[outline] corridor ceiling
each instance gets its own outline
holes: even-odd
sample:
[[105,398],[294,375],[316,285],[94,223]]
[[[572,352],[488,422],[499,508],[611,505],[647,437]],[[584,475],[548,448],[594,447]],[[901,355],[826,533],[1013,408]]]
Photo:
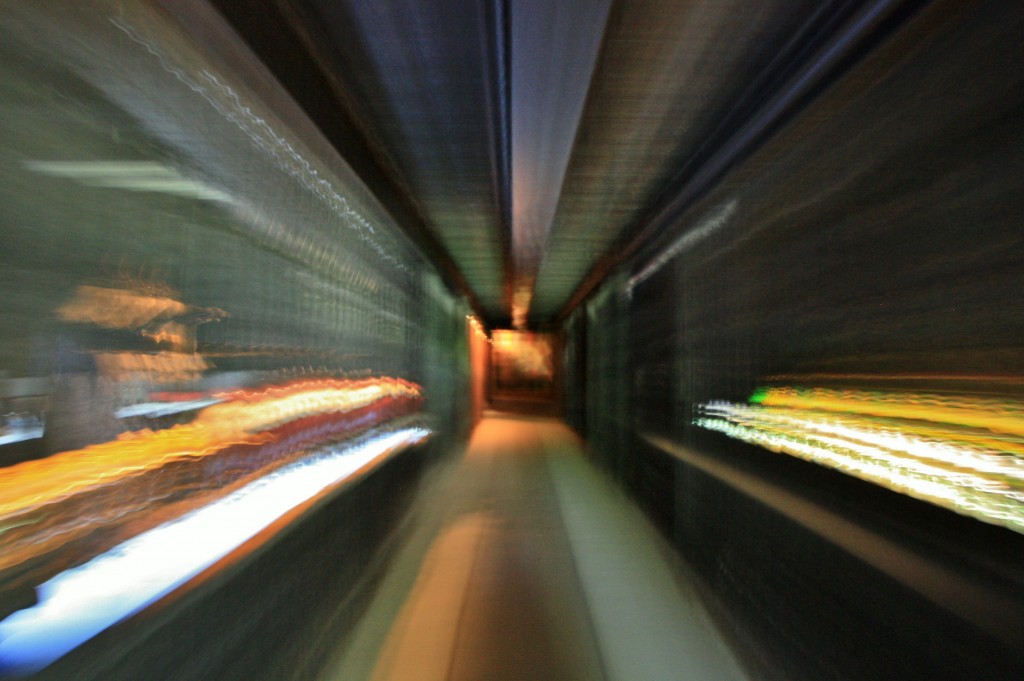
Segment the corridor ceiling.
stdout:
[[883,0],[213,0],[215,4],[414,239],[468,295],[490,326],[548,326],[573,309],[607,273],[653,240],[679,228],[686,211],[733,167],[924,2]]

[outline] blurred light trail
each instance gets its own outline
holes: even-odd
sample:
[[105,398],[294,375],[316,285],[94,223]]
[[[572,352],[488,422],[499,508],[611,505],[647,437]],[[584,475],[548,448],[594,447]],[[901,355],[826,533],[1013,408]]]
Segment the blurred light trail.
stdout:
[[78,287],[72,299],[56,310],[58,316],[67,321],[92,323],[102,327],[117,329],[130,329],[141,328],[157,319],[169,319],[185,315],[189,310],[189,306],[169,296],[149,295],[136,291],[114,288],[82,285]]
[[196,397],[197,399],[172,401],[155,401],[135,404],[116,410],[115,415],[119,419],[143,416],[149,418],[157,418],[196,410],[217,404],[222,401],[220,398]]
[[787,387],[757,390],[747,405],[714,401],[700,406],[696,424],[763,447],[822,464],[967,515],[1024,533],[1024,403],[988,397]]
[[45,175],[73,179],[89,186],[162,193],[202,200],[230,203],[234,200],[230,195],[201,181],[186,177],[173,168],[156,162],[120,160],[100,161],[53,161],[29,160],[24,162],[25,168]]
[[626,289],[628,295],[632,295],[633,290],[656,273],[667,264],[675,258],[720,230],[727,225],[732,217],[737,211],[739,204],[739,200],[735,198],[716,208],[693,228],[687,230],[674,242],[646,264],[641,271],[629,279]]
[[213,396],[218,402],[200,410],[191,422],[156,431],[146,429],[125,433],[115,440],[0,469],[0,588],[34,587],[70,565],[82,563],[126,539],[217,499],[320,448],[419,410],[421,395],[418,386],[392,377],[355,380],[305,380],[258,390],[238,390]]
[[0,446],[16,443],[31,439],[40,438],[43,436],[43,427],[39,426],[21,426],[17,427],[7,427],[0,431]]
[[1024,436],[1024,404],[992,398],[935,394],[896,393],[825,389],[770,388],[758,391],[751,397],[751,401],[768,406],[790,407],[916,420],[941,423],[952,423]]
[[205,457],[236,444],[251,444],[270,441],[275,438],[269,431],[288,422],[317,415],[349,412],[389,397],[419,398],[418,386],[398,379],[382,378],[353,381],[331,379],[303,381],[260,391],[238,391],[217,396],[222,402],[203,408],[192,422],[160,431],[142,430],[122,434],[115,440],[0,469],[0,519],[62,499],[73,494],[185,458]]
[[423,428],[409,428],[377,436],[359,445],[329,449],[278,470],[205,507],[139,535],[80,566],[61,573],[38,587],[38,605],[14,613],[0,623],[0,673],[31,673],[46,666],[106,628],[149,605],[220,560],[273,523],[278,518],[353,474],[364,466],[401,447],[411,446],[426,439],[431,432]]

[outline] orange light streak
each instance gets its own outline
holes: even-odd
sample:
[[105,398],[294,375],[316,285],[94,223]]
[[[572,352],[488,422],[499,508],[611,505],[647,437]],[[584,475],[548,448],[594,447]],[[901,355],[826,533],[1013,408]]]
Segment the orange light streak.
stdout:
[[759,392],[751,401],[767,406],[806,409],[889,418],[909,419],[939,423],[950,423],[1024,437],[1024,404],[988,398],[931,394],[885,393],[817,388],[808,389],[775,387]]
[[107,328],[124,329],[139,328],[157,318],[169,318],[185,314],[189,308],[184,303],[169,297],[147,295],[133,291],[113,288],[82,285],[78,287],[72,300],[56,310],[58,314],[64,320],[78,322],[90,322]]
[[76,494],[186,458],[205,457],[237,444],[262,444],[275,439],[268,431],[289,421],[320,414],[349,412],[388,397],[419,398],[420,387],[401,379],[378,378],[355,381],[337,380],[307,380],[257,391],[239,391],[218,395],[227,401],[202,409],[193,422],[158,431],[146,429],[122,434],[115,440],[0,469],[0,521]]

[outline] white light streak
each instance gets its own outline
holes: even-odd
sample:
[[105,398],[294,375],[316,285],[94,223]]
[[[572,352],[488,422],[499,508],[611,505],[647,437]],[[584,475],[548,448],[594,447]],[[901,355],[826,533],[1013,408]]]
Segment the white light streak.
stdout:
[[629,295],[636,286],[642,283],[676,257],[724,227],[735,213],[739,204],[738,199],[732,199],[727,203],[720,206],[695,227],[687,231],[670,246],[664,250],[628,281],[626,289]]
[[1024,532],[1024,461],[1013,454],[983,446],[981,439],[971,443],[960,441],[974,432],[961,433],[958,441],[952,426],[924,426],[927,437],[908,432],[911,428],[923,429],[919,422],[901,424],[899,419],[872,419],[853,414],[828,413],[806,409],[782,408],[714,402],[701,406],[702,415],[695,424],[772,450],[797,456],[885,486],[905,494],[930,501],[973,517]]
[[161,193],[224,203],[233,203],[230,195],[203,182],[186,177],[173,168],[156,162],[120,160],[106,161],[48,161],[30,160],[23,163],[28,169],[41,174],[75,180],[87,186]]
[[137,536],[82,565],[59,574],[37,588],[38,605],[14,613],[0,623],[0,674],[29,673],[39,670],[107,628],[170,593],[265,529],[279,517],[353,474],[358,469],[399,447],[409,446],[425,439],[430,431],[420,428],[410,428],[387,434],[353,447],[328,450],[303,461],[286,466],[207,506]]

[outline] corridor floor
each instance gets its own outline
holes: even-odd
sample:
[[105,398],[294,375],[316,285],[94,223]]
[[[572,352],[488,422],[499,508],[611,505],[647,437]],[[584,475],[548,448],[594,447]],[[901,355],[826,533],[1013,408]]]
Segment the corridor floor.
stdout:
[[469,681],[606,679],[612,681],[687,679],[703,681],[744,679],[739,665],[713,625],[685,572],[641,513],[582,455],[578,438],[560,421],[490,412],[479,424],[464,455],[441,466],[424,483],[412,510],[405,543],[347,648],[339,653],[324,679],[379,681]]

